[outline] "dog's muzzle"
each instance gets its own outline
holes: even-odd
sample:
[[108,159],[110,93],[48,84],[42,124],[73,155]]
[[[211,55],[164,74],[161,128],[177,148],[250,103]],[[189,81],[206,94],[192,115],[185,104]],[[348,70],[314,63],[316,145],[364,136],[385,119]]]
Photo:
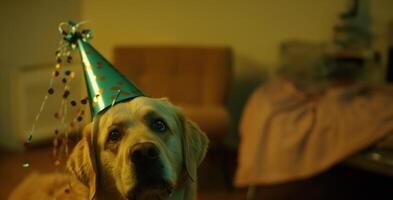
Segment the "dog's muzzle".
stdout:
[[135,174],[137,185],[141,185],[141,186],[150,188],[151,187],[157,187],[163,185],[164,173],[163,165],[160,158],[159,154],[160,154],[159,150],[155,144],[145,142],[147,143],[139,143],[132,147],[131,152],[131,160],[133,164],[133,169]]
[[147,141],[146,143],[140,143],[133,146],[130,154],[130,158],[133,164],[133,168],[136,179],[136,184],[130,195],[134,196],[144,192],[152,191],[159,192],[160,196],[164,195],[169,195],[172,193],[173,187],[164,177],[164,167],[162,162],[160,158],[160,152],[156,145]]

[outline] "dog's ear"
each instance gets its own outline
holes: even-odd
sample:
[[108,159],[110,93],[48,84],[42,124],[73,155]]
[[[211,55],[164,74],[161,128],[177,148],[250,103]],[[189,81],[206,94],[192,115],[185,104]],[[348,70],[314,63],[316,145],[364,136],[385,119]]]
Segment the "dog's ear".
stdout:
[[89,188],[89,199],[94,199],[96,192],[96,168],[94,150],[94,145],[92,142],[92,122],[84,128],[83,133],[82,139],[77,143],[73,150],[73,151],[68,159],[66,168],[68,172],[69,172],[81,182]]
[[186,169],[189,176],[195,182],[197,178],[197,167],[200,165],[206,154],[209,141],[206,135],[195,123],[190,120],[186,119],[183,115],[180,115],[180,120],[182,124],[183,130],[182,137],[183,157],[185,164]]

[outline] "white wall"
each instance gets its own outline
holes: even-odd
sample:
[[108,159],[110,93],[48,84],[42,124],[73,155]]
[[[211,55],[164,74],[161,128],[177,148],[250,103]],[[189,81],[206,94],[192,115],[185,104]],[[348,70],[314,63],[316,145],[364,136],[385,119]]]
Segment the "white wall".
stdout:
[[57,29],[58,22],[74,19],[80,20],[81,12],[81,2],[78,0],[2,0],[0,3],[0,61],[0,91],[1,95],[0,102],[0,146],[10,149],[16,149],[22,145],[16,138],[16,132],[13,126],[18,126],[18,122],[11,120],[16,108],[11,106],[12,97],[15,96],[15,91],[10,91],[10,87],[14,82],[15,77],[11,77],[12,72],[16,71],[22,67],[51,63],[55,62],[55,53],[60,38]]
[[[332,29],[338,18],[338,14],[345,10],[347,0],[341,0],[247,0],[243,1],[237,0],[194,1],[176,0],[166,1],[146,0],[142,1],[128,0],[83,0],[83,18],[90,20],[92,28],[95,34],[94,45],[108,58],[112,58],[111,52],[114,46],[128,44],[186,44],[209,45],[227,45],[233,47],[236,53],[235,68],[236,75],[248,74],[253,73],[257,70],[243,64],[242,58],[253,61],[259,68],[274,69],[278,62],[278,45],[284,40],[294,38],[315,41],[330,41],[332,36]],[[386,37],[386,28],[388,21],[393,19],[393,0],[368,0],[370,4],[376,36]]]

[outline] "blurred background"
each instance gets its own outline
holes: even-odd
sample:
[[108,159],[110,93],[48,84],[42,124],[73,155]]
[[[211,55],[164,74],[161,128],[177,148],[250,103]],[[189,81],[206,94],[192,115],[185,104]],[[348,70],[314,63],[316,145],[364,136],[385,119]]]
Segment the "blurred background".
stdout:
[[[155,97],[168,97],[176,104],[182,106],[186,114],[198,123],[212,141],[210,151],[199,172],[199,199],[350,199],[355,198],[392,199],[393,173],[393,118],[392,89],[389,82],[393,80],[393,0],[339,0],[323,1],[303,0],[193,1],[65,0],[1,0],[0,5],[1,26],[0,37],[0,89],[2,96],[0,100],[0,175],[8,180],[0,182],[0,199],[5,199],[21,180],[32,171],[51,172],[58,170],[64,164],[55,165],[52,155],[54,131],[58,125],[54,114],[62,94],[51,95],[36,127],[32,146],[25,152],[23,144],[45,95],[52,70],[56,62],[55,54],[60,38],[57,28],[59,23],[67,20],[86,21],[94,36],[91,44],[105,57],[144,90]],[[70,99],[83,99],[85,92],[79,57],[66,67],[76,72]],[[77,141],[79,130],[90,119],[85,117],[71,128],[72,142]],[[26,158],[31,160],[31,167],[26,169],[20,166]],[[71,120],[77,112],[72,110],[66,120]],[[53,84],[56,89],[62,86],[61,81]]]

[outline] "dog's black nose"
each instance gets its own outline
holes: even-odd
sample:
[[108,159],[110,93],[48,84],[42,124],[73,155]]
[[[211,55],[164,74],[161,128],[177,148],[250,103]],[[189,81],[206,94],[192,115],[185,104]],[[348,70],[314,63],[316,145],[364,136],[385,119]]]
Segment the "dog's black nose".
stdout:
[[144,161],[154,160],[158,157],[159,153],[158,148],[152,143],[139,143],[134,146],[131,151],[131,161],[135,163],[138,163]]

